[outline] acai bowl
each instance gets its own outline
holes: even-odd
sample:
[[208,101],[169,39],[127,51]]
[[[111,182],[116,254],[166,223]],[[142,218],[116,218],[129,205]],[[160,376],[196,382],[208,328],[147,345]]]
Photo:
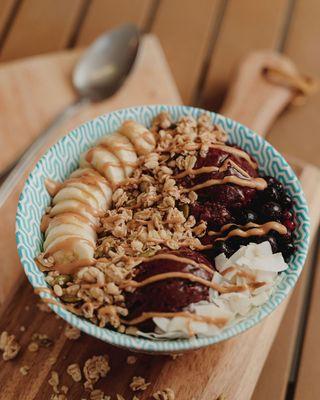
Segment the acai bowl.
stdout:
[[304,264],[309,242],[309,221],[307,205],[298,179],[286,161],[268,142],[241,124],[217,114],[192,107],[155,105],[135,107],[112,112],[81,125],[57,142],[38,162],[28,178],[19,200],[16,223],[16,238],[19,255],[26,274],[34,288],[58,315],[77,328],[108,343],[133,350],[161,353],[178,352],[199,348],[233,337],[259,322],[277,307],[295,285]]

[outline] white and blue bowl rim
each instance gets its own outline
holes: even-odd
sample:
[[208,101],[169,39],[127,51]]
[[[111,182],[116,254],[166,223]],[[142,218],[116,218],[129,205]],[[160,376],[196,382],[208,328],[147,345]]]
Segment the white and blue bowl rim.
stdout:
[[[54,312],[69,323],[87,334],[94,336],[108,343],[136,351],[159,353],[177,352],[199,348],[217,343],[237,335],[255,325],[268,315],[286,298],[298,279],[304,264],[308,248],[310,226],[307,205],[299,180],[284,158],[265,140],[248,128],[239,123],[215,113],[209,112],[214,123],[219,125],[228,133],[230,142],[236,144],[250,154],[258,161],[261,173],[275,177],[284,185],[286,190],[293,198],[297,223],[296,236],[296,243],[297,250],[290,260],[288,270],[284,272],[281,280],[270,299],[253,315],[225,329],[221,333],[211,337],[173,340],[156,341],[132,336],[116,332],[106,328],[99,327],[86,320],[75,315],[59,306],[50,305]],[[26,274],[34,288],[47,286],[44,275],[38,268],[33,259],[41,252],[44,237],[40,231],[40,222],[46,208],[50,203],[50,197],[45,188],[44,183],[45,178],[62,181],[68,177],[72,171],[78,167],[79,155],[93,145],[96,140],[103,135],[110,134],[116,130],[124,120],[133,119],[149,127],[152,120],[159,112],[168,111],[174,120],[185,115],[199,116],[204,110],[186,106],[151,105],[127,108],[112,112],[98,117],[81,125],[62,138],[46,152],[44,156],[40,159],[27,179],[19,199],[16,217],[16,239],[19,256]],[[53,299],[53,295],[42,292],[41,296]]]

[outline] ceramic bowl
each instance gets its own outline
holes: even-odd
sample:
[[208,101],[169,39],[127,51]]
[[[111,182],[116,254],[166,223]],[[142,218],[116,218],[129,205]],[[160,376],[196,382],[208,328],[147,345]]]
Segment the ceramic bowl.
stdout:
[[[302,270],[307,253],[309,238],[309,221],[307,204],[300,184],[295,174],[284,158],[266,141],[248,128],[237,122],[215,113],[210,113],[214,123],[219,125],[228,133],[230,142],[236,144],[254,157],[258,162],[262,173],[276,177],[283,184],[294,200],[294,210],[296,214],[297,225],[296,232],[296,243],[297,250],[290,260],[289,267],[283,274],[283,278],[276,288],[270,299],[251,316],[225,329],[220,333],[212,337],[172,340],[155,341],[119,333],[106,328],[101,328],[65,310],[61,306],[50,305],[53,311],[69,323],[88,334],[96,337],[108,343],[135,351],[159,353],[181,352],[214,344],[237,335],[258,323],[273,311],[288,295],[294,286]],[[16,218],[16,239],[19,256],[26,274],[34,288],[46,286],[45,276],[37,267],[34,261],[35,256],[42,250],[43,236],[40,230],[40,224],[41,218],[50,202],[50,197],[45,188],[44,183],[45,177],[62,182],[78,167],[79,155],[90,147],[101,136],[115,131],[125,119],[132,119],[149,126],[153,118],[161,111],[169,111],[174,120],[184,115],[190,115],[197,117],[205,110],[184,106],[175,106],[155,105],[153,106],[142,106],[124,109],[106,114],[85,123],[69,133],[48,150],[46,154],[41,158],[27,179],[19,200]],[[42,297],[53,297],[49,294],[41,293]]]

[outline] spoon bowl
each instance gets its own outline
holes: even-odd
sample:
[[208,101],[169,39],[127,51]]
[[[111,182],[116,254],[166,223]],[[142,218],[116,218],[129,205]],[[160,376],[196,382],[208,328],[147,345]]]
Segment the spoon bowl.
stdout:
[[110,32],[105,33],[96,40],[83,55],[78,62],[74,70],[73,77],[73,84],[75,89],[81,98],[87,98],[93,101],[98,101],[109,97],[115,93],[122,85],[130,71],[137,55],[139,44],[139,31],[133,24],[126,24]]
[[79,60],[74,69],[72,76],[72,80],[74,88],[78,96],[76,100],[57,115],[45,129],[41,132],[33,143],[4,171],[0,175],[0,179],[2,183],[0,190],[0,209],[4,204],[10,195],[22,176],[39,152],[46,144],[54,139],[56,135],[56,129],[64,122],[73,116],[84,106],[93,101],[99,101],[104,100],[113,95],[122,85],[131,70],[137,55],[139,44],[139,31],[133,24],[125,24],[114,30],[106,33],[99,37],[88,49]]

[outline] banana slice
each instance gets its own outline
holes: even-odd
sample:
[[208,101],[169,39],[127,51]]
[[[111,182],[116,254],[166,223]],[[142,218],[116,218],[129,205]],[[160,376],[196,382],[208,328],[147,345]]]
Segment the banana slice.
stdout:
[[114,134],[102,137],[97,144],[104,146],[111,152],[119,159],[121,164],[124,169],[126,177],[128,177],[132,174],[133,170],[136,165],[137,161],[137,155],[134,147],[127,137],[117,132]]
[[52,204],[55,205],[61,202],[72,199],[77,200],[87,205],[92,208],[94,214],[95,213],[101,213],[101,210],[96,199],[96,198],[89,194],[88,193],[88,192],[75,187],[66,186],[60,190],[52,200]]
[[134,147],[138,155],[145,155],[154,150],[156,143],[155,137],[152,132],[150,132],[147,128],[140,124],[134,121],[129,120],[124,122],[118,130],[118,132],[125,136],[130,140]]
[[105,178],[100,175],[99,173],[94,170],[90,168],[80,168],[73,172],[70,177],[75,178],[88,177],[92,184],[94,184],[103,192],[106,202],[106,206],[107,210],[110,206],[112,201],[112,196],[113,192],[111,188]]
[[[120,161],[116,156],[106,149],[100,146],[96,146],[87,151],[80,160],[80,167],[88,167],[88,161],[92,167],[98,171],[113,185],[121,183],[125,178],[125,173]],[[88,160],[88,156],[90,156],[90,160]]]
[[56,264],[65,264],[70,263],[74,261],[88,259],[92,259],[94,255],[94,248],[91,243],[77,236],[64,235],[58,237],[50,243],[47,247],[45,251],[46,254],[50,254],[54,259]]
[[86,196],[92,200],[89,200],[89,204],[100,209],[104,211],[107,209],[107,204],[105,196],[101,189],[92,185],[87,184],[79,181],[73,181],[71,180],[66,183],[66,188],[70,188],[71,189],[75,188],[79,190]]
[[91,228],[91,232],[78,226],[70,224],[61,223],[61,224],[56,226],[52,228],[46,232],[46,239],[44,243],[44,250],[46,250],[51,243],[59,237],[64,236],[78,236],[84,239],[89,242],[94,246],[97,238],[95,231]]
[[78,214],[68,213],[64,213],[60,215],[57,215],[53,218],[50,221],[47,229],[45,233],[45,237],[46,237],[50,234],[52,230],[58,226],[65,225],[70,225],[74,226],[79,229],[87,231],[89,235],[92,235],[92,232],[96,232],[94,228],[91,224],[89,224],[87,219]]
[[60,214],[69,212],[79,214],[86,218],[90,223],[94,225],[98,225],[99,221],[97,217],[93,215],[92,214],[86,205],[76,200],[71,199],[69,200],[65,200],[60,202],[53,206],[50,212],[49,217],[53,217]]

